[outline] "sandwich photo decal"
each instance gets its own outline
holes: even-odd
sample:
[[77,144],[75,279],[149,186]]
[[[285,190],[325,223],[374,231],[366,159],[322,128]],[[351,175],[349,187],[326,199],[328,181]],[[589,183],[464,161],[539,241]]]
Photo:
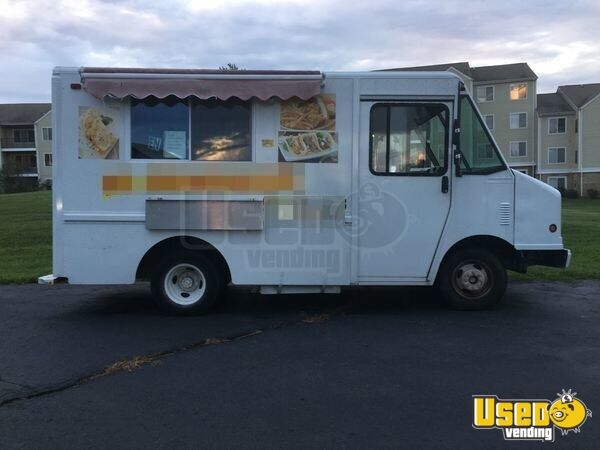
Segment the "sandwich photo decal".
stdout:
[[280,128],[278,139],[279,157],[279,162],[338,163],[338,146],[336,128],[336,108],[335,95],[326,94],[314,97],[306,101],[295,99],[288,100],[281,103]]
[[117,125],[110,113],[102,112],[93,107],[79,107],[79,152],[78,154],[80,159],[119,159],[119,143]]

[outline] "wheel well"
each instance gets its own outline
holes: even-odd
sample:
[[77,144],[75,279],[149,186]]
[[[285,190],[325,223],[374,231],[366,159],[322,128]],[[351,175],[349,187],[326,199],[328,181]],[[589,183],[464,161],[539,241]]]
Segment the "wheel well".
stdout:
[[210,255],[210,259],[215,262],[219,270],[226,278],[228,284],[231,280],[231,275],[229,267],[223,255],[211,244],[201,239],[188,236],[176,236],[164,240],[157,243],[146,252],[139,264],[136,273],[136,279],[150,279],[152,268],[156,266],[157,262],[167,254],[183,250],[194,252],[200,252]]
[[468,248],[488,250],[498,256],[501,262],[506,269],[522,272],[524,271],[521,254],[508,242],[496,236],[483,235],[469,237],[461,240],[454,244],[446,253],[440,265],[441,266],[449,256],[454,252]]

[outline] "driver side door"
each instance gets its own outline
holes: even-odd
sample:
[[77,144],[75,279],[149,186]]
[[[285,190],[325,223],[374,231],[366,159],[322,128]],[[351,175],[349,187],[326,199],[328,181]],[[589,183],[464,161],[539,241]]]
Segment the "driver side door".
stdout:
[[448,101],[382,102],[362,101],[361,106],[360,125],[359,174],[358,202],[359,206],[358,239],[358,278],[361,283],[396,284],[425,281],[429,271],[450,208],[449,159],[453,103]]

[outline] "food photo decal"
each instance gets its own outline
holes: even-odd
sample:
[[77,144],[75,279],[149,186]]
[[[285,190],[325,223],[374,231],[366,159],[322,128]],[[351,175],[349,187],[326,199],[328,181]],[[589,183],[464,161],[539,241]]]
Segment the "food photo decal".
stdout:
[[326,94],[311,98],[305,102],[296,98],[282,102],[281,106],[279,140],[279,160],[291,162],[296,161],[321,163],[326,162],[337,162],[337,133],[335,133],[336,121],[336,104],[334,95]]
[[118,159],[119,145],[118,139],[115,133],[115,122],[113,118],[106,114],[100,112],[96,109],[92,107],[81,107],[79,111],[79,159]]

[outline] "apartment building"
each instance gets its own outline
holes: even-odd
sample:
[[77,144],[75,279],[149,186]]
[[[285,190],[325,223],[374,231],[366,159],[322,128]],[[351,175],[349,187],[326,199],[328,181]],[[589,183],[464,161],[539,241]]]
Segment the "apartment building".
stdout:
[[52,182],[52,113],[51,109],[34,123],[35,131],[35,139],[37,159],[37,169],[39,182],[50,186]]
[[0,104],[0,167],[6,175],[25,178],[33,185],[39,182],[40,169],[38,164],[37,145],[45,140],[44,137],[51,139],[51,133],[38,137],[36,130],[36,122],[50,111],[51,105],[47,103],[30,103],[26,104]]
[[538,118],[537,159],[538,163],[537,172],[542,180],[557,188],[564,189],[574,189],[581,190],[579,173],[578,132],[578,121],[576,111],[559,92],[555,93],[537,94],[537,108]]
[[537,76],[527,63],[520,63],[489,66],[473,67],[467,62],[453,63],[392,69],[386,70],[419,71],[439,70],[453,72],[461,78],[466,88],[473,96],[486,122],[505,157],[510,166],[529,175],[534,175],[536,162],[536,88]]
[[556,187],[566,189],[575,189],[582,195],[586,195],[589,189],[600,190],[600,83],[590,84],[559,86],[556,93],[538,94],[538,148],[539,174],[541,179]]

